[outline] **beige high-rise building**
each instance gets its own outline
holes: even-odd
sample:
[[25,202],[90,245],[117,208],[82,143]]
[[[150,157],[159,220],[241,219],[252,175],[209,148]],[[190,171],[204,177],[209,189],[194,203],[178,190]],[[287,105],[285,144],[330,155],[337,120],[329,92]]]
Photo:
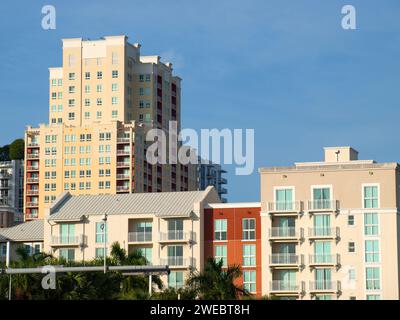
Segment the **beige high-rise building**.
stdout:
[[358,160],[358,152],[349,147],[325,148],[325,161],[319,162],[295,163],[295,166],[261,168],[261,199],[262,211],[261,215],[262,245],[262,293],[287,299],[399,299],[399,238],[400,232],[399,209],[399,167],[397,163],[377,163],[371,160]]
[[49,69],[49,124],[41,124],[38,129],[28,126],[25,134],[26,148],[25,195],[24,200],[25,220],[43,218],[45,210],[64,190],[74,194],[104,194],[196,190],[196,167],[177,164],[150,165],[145,156],[149,142],[145,141],[146,132],[151,128],[159,128],[168,133],[169,121],[177,121],[177,130],[180,130],[180,107],[181,79],[173,74],[172,63],[162,63],[159,56],[140,56],[140,44],[130,44],[125,36],[110,36],[97,40],[63,39],[62,67]]

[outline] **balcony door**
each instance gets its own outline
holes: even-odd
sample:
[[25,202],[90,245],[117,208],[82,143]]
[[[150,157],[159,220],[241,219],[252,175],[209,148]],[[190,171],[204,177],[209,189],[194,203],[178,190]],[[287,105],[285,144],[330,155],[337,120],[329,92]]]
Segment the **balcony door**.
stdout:
[[330,203],[331,197],[330,192],[330,188],[313,188],[313,208],[316,209],[329,209],[330,207]]
[[293,229],[295,226],[295,218],[291,217],[280,217],[278,222],[279,226],[279,236],[285,237],[294,235]]
[[75,225],[73,224],[60,224],[60,243],[63,244],[67,244],[73,242],[73,240],[75,236]]
[[316,241],[314,245],[315,262],[318,263],[330,263],[331,257],[331,242],[327,241]]
[[275,195],[276,199],[276,210],[281,210],[286,211],[293,210],[293,190],[291,189],[277,189]]
[[328,290],[332,289],[332,282],[331,273],[332,273],[331,269],[324,268],[322,269],[315,269],[315,282],[316,282],[315,286],[317,290]]
[[330,235],[331,219],[330,215],[326,214],[321,214],[319,215],[314,215],[314,235],[319,236],[328,236]]
[[280,244],[279,249],[279,263],[288,264],[295,263],[297,262],[295,254],[296,253],[296,249],[295,244],[291,243],[286,243],[288,244]]
[[181,219],[171,219],[169,220],[168,221],[168,240],[182,240],[183,238],[183,220]]
[[148,241],[152,241],[152,222],[150,221],[141,221],[143,222],[139,222],[136,224],[137,240],[137,241],[141,242]]
[[168,265],[177,266],[183,265],[183,246],[168,246]]
[[295,290],[296,284],[296,271],[292,270],[281,270],[279,273],[279,280],[280,286],[279,284],[280,289],[286,291],[290,291]]

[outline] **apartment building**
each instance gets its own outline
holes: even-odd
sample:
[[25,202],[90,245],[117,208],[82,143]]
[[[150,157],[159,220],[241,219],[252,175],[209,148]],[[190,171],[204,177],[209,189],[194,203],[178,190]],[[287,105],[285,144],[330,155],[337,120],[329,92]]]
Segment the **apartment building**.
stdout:
[[226,203],[227,201],[226,195],[228,192],[226,187],[223,186],[227,184],[227,179],[223,175],[227,173],[227,171],[223,169],[220,164],[211,163],[207,163],[200,157],[198,157],[197,174],[197,181],[199,190],[205,190],[207,186],[214,186],[218,193],[223,203]]
[[399,236],[400,232],[399,213],[399,168],[397,163],[377,163],[372,160],[358,160],[358,152],[350,147],[334,147],[325,149],[325,159],[321,162],[296,163],[288,167],[269,167],[260,169],[261,181],[261,201],[262,293],[286,299],[315,299],[319,300],[338,299],[344,300],[363,299],[371,300],[384,299],[399,299]]
[[[173,74],[172,63],[162,63],[159,56],[140,56],[140,45],[128,43],[126,36],[109,36],[97,40],[63,39],[62,60],[62,67],[49,69],[49,123],[35,128],[28,126],[25,134],[26,148],[25,167],[26,194],[24,198],[25,220],[43,218],[45,211],[60,194],[67,191],[73,194],[111,194],[143,192],[179,191],[196,190],[196,167],[174,164],[151,165],[146,160],[146,153],[150,143],[145,141],[146,134],[150,128],[163,129],[168,135],[169,121],[176,121],[177,130],[180,130],[180,111],[181,79]],[[176,139],[176,135],[171,134],[171,139]]]
[[23,192],[24,182],[23,184],[24,173],[23,160],[13,160],[9,161],[0,161],[0,207],[1,205],[0,214],[0,227],[11,226],[14,222],[23,221]]
[[261,222],[260,217],[261,203],[209,203],[205,209],[204,222],[204,253],[207,258],[213,258],[218,261],[222,259],[224,267],[235,265],[241,266],[242,270],[242,275],[237,281],[237,285],[242,286],[250,293],[257,296],[261,296],[262,289],[261,232]]
[[[220,201],[217,193],[214,188],[210,187],[203,191],[173,192],[151,193],[88,195],[73,196],[67,192],[60,196],[47,211],[44,226],[44,251],[58,257],[63,257],[67,260],[85,261],[104,257],[104,240],[108,249],[116,241],[128,252],[140,250],[149,263],[155,265],[169,265],[171,272],[168,276],[161,276],[164,283],[170,287],[178,288],[182,286],[188,274],[193,271],[202,269],[204,262],[204,227],[202,223],[204,219],[204,209],[207,203],[216,203]],[[107,213],[107,222],[103,220]]]

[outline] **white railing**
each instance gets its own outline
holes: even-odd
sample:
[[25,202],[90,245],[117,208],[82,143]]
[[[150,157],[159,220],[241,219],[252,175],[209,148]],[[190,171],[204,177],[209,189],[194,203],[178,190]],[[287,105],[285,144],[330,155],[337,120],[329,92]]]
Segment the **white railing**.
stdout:
[[325,200],[321,199],[323,200],[314,200],[308,201],[308,210],[315,211],[335,210],[338,208],[338,202],[335,200]]
[[181,256],[178,256],[174,257],[160,258],[160,265],[164,265],[180,267],[195,267],[196,261],[196,259],[191,257],[189,258],[184,258]]
[[130,166],[130,162],[117,162],[117,167],[129,167]]
[[322,280],[320,281],[310,281],[309,286],[310,291],[337,291],[340,285],[339,286],[339,282],[334,281]]
[[39,167],[37,166],[27,166],[27,171],[38,171],[39,169]]
[[300,287],[299,284],[294,281],[274,280],[270,282],[270,285],[271,291],[275,291],[279,292],[279,291],[283,292],[287,292],[291,291],[298,292]]
[[35,154],[33,152],[32,154],[28,154],[27,157],[28,159],[32,159],[39,158],[39,154]]
[[35,142],[30,142],[29,144],[28,142],[28,147],[38,147],[39,145],[39,143]]
[[27,220],[32,219],[37,219],[38,217],[38,213],[27,213],[26,212],[25,217]]
[[303,203],[300,201],[279,201],[277,202],[269,202],[268,205],[268,210],[272,212],[299,212],[303,210]]
[[299,264],[299,255],[295,254],[289,254],[284,253],[286,254],[271,254],[270,257],[270,264],[281,265],[296,264],[294,265]]
[[39,178],[27,178],[27,182],[30,183],[35,183],[39,182]]
[[26,205],[28,207],[37,207],[40,205],[36,202],[27,202]]
[[38,195],[39,193],[39,191],[37,190],[26,190],[26,195]]
[[275,238],[283,238],[298,237],[299,234],[295,227],[271,227],[269,231],[269,236]]
[[311,254],[313,255],[309,255],[309,263],[312,264],[336,264],[336,255],[328,254]]
[[159,235],[159,241],[196,241],[196,233],[192,231],[187,232],[179,231],[169,231],[167,232],[160,232]]
[[118,191],[129,191],[129,186],[117,186],[116,189]]
[[129,174],[117,174],[117,179],[129,179],[130,178]]
[[51,239],[51,244],[54,245],[75,245],[82,244],[83,242],[82,236],[52,236]]
[[152,233],[150,232],[129,232],[128,235],[128,242],[151,242],[152,240]]
[[335,228],[329,227],[315,227],[313,228],[309,228],[309,237],[333,237],[335,234]]
[[129,143],[130,142],[130,138],[117,138],[117,142],[120,143],[124,143],[128,142]]

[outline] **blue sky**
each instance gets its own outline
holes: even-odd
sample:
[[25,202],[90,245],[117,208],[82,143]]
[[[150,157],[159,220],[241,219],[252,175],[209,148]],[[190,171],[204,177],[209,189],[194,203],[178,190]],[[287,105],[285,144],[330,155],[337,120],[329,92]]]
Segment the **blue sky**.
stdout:
[[[61,38],[73,37],[96,38],[107,35],[126,34],[132,42],[142,43],[142,54],[157,54],[174,63],[176,73],[184,79],[182,93],[183,127],[199,129],[204,128],[255,128],[255,166],[287,165],[297,161],[314,161],[322,159],[322,146],[350,145],[359,150],[361,158],[382,161],[398,161],[400,157],[400,140],[398,135],[400,55],[400,2],[396,0],[375,1],[371,0],[324,1],[316,0],[267,0],[251,1],[224,0],[214,1],[171,0],[51,1],[2,1],[0,56],[0,146],[22,136],[25,125],[47,122],[48,80],[48,67],[61,66]],[[256,169],[251,176],[235,176],[233,167],[229,167],[228,200],[233,201],[259,201],[259,177]],[[357,12],[357,30],[344,31],[341,27],[341,7],[346,4],[355,5]],[[41,7],[47,4],[55,5],[57,12],[57,30],[46,31],[41,28]]]

